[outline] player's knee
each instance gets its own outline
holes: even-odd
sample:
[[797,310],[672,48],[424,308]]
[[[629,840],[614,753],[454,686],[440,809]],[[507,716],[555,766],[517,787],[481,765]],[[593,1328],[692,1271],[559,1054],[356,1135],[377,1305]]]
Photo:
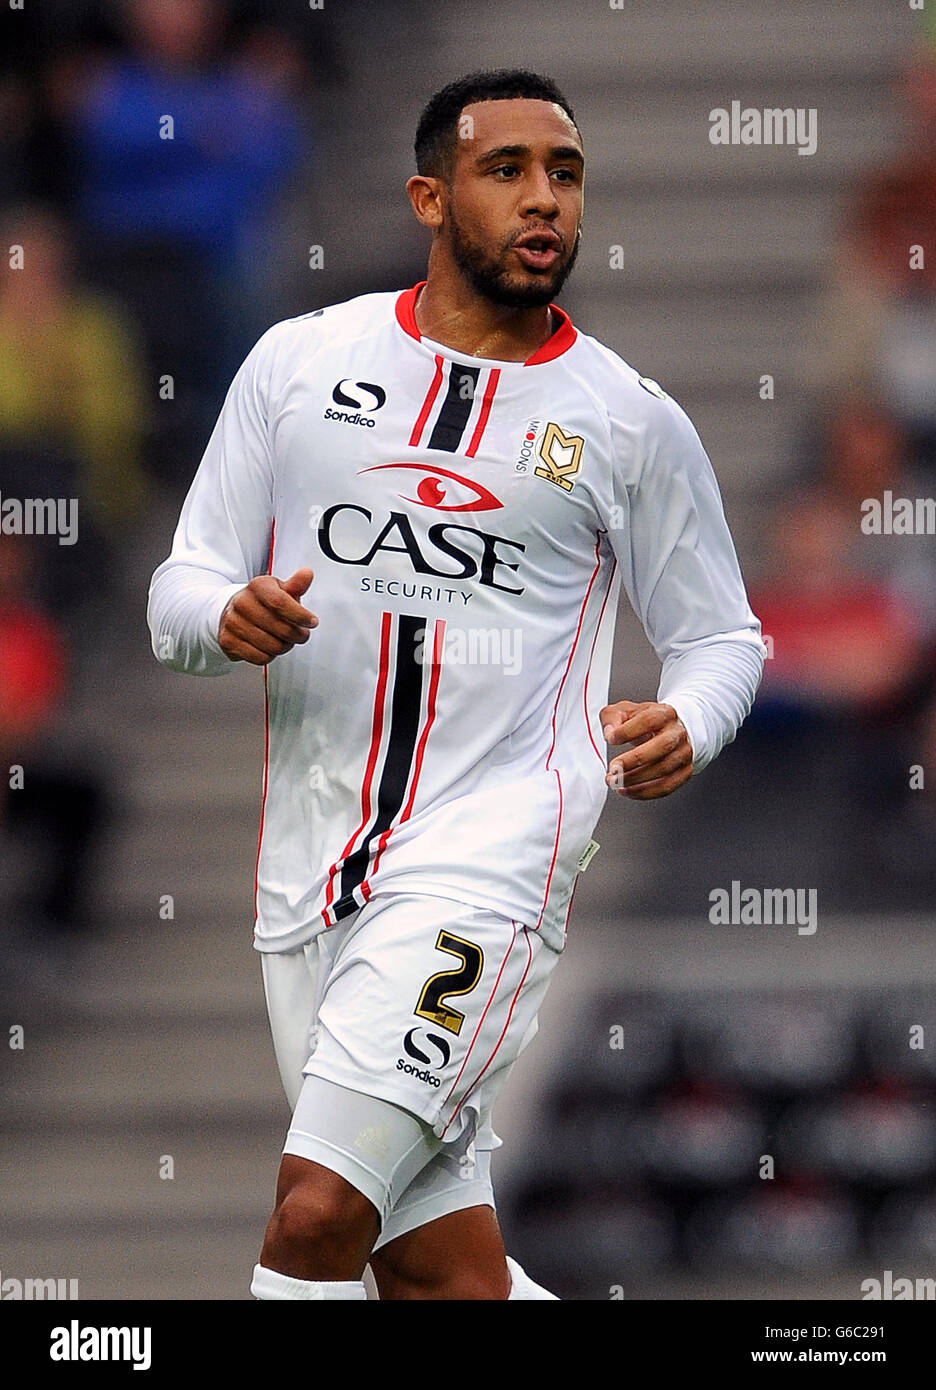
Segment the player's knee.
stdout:
[[293,1184],[277,1204],[268,1229],[268,1246],[270,1253],[291,1264],[297,1256],[311,1251],[334,1252],[355,1248],[366,1242],[367,1234],[376,1228],[376,1212],[368,1199],[335,1174],[335,1182],[311,1177]]
[[273,1215],[273,1238],[278,1246],[287,1249],[323,1244],[333,1244],[340,1239],[342,1230],[347,1228],[342,1204],[317,1191],[301,1186],[291,1190],[275,1209]]

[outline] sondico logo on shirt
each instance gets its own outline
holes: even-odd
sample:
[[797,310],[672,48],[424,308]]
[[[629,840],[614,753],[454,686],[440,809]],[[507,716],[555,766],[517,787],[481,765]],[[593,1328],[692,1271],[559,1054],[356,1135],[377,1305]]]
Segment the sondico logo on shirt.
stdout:
[[584,437],[575,435],[567,435],[561,426],[549,421],[537,450],[541,463],[534,470],[535,476],[544,478],[568,492],[572,490],[574,479],[580,471],[584,444]]
[[379,384],[360,381],[353,383],[355,390],[372,399],[373,403],[369,404],[364,400],[344,389],[348,379],[342,379],[333,387],[332,398],[336,405],[352,408],[353,413],[343,410],[335,410],[330,407],[326,408],[323,418],[346,424],[353,424],[373,428],[376,422],[371,416],[386,404],[386,391]]

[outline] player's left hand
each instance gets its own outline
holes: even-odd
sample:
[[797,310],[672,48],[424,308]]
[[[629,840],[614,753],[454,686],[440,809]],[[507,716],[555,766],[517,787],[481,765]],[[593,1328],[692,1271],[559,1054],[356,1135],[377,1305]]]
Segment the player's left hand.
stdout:
[[630,743],[636,746],[616,757],[609,764],[605,782],[619,794],[641,800],[659,798],[670,794],[686,782],[692,774],[693,752],[687,732],[673,707],[662,703],[621,700],[604,708],[600,716],[605,738],[610,745]]

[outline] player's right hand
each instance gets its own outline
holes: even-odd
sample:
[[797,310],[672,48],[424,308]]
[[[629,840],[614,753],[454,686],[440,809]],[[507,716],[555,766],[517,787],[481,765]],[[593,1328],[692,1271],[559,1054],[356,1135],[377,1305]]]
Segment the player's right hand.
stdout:
[[232,598],[223,612],[218,631],[219,644],[229,659],[264,666],[296,645],[307,642],[312,629],[318,625],[318,618],[298,602],[310,585],[314,576],[312,569],[302,568],[284,581],[270,575],[256,577]]

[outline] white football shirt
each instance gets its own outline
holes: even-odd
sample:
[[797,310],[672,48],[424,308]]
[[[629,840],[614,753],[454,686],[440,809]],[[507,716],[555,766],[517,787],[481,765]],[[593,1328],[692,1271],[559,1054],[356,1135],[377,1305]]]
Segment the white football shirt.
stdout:
[[216,638],[228,600],[254,576],[312,567],[316,578],[302,601],[321,621],[308,642],[275,659],[266,670],[267,746],[257,870],[255,944],[262,952],[289,949],[340,921],[377,892],[421,891],[488,908],[538,929],[552,949],[561,949],[574,881],[608,791],[600,711],[607,702],[616,600],[622,584],[663,666],[658,698],[674,706],[687,729],[699,771],[734,737],[755,696],[765,654],[758,620],[750,609],[714,474],[693,426],[677,404],[554,306],[555,333],[526,363],[469,357],[419,335],[413,309],[421,283],[403,292],[369,294],[276,324],[262,336],[237,372],[183,507],[170,554],[152,577],[148,614],[155,654],[170,669],[209,676],[232,669]]

